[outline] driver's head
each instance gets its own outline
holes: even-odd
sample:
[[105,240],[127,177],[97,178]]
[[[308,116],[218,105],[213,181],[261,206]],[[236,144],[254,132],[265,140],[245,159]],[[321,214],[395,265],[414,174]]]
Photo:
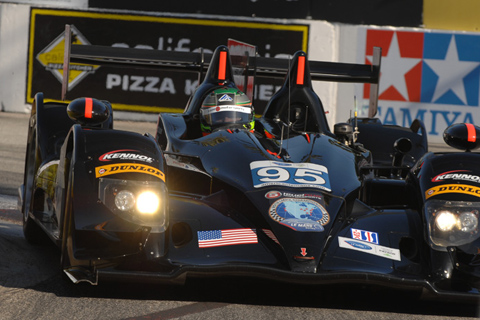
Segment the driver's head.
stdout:
[[202,132],[207,134],[212,132],[214,130],[223,127],[233,127],[237,124],[239,128],[243,127],[249,130],[254,130],[254,110],[251,102],[247,96],[242,92],[235,88],[221,88],[213,91],[206,97],[202,104],[200,112]]

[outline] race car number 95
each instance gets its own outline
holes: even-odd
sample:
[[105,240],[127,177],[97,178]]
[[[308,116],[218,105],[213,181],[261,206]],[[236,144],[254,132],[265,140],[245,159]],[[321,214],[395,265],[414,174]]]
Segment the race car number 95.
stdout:
[[328,175],[328,170],[325,166],[309,163],[285,163],[273,161],[257,161],[250,163],[250,166],[254,187],[257,188],[276,185],[281,186],[311,188],[318,188],[327,191],[331,191],[330,181]]

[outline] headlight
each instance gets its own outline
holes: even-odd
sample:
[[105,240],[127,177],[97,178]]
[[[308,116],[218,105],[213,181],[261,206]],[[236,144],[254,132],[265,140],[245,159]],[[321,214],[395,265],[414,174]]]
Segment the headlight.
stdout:
[[436,226],[442,231],[449,231],[453,229],[457,222],[456,216],[452,213],[448,211],[439,211],[436,216],[435,221]]
[[434,249],[443,250],[449,246],[460,246],[472,242],[480,237],[478,226],[478,222],[480,209],[480,204],[476,203],[460,201],[452,201],[430,200],[425,203],[425,212],[428,223],[428,232],[431,245]]
[[158,209],[160,205],[160,200],[158,196],[153,192],[149,191],[145,191],[145,192],[140,193],[137,198],[137,209],[140,213],[145,214],[153,214],[158,211]]
[[122,211],[128,211],[132,209],[135,205],[135,197],[133,193],[129,191],[125,190],[122,190],[115,195],[115,204],[118,209]]
[[166,208],[167,204],[166,197],[166,188],[163,181],[149,181],[123,180],[108,178],[99,178],[99,200],[112,212],[123,219],[139,225],[148,226],[152,227],[152,232],[159,232],[164,230],[166,222]]
[[460,214],[458,218],[459,229],[464,232],[468,233],[469,232],[473,232],[477,229],[478,225],[478,220],[477,215],[478,217],[478,211],[476,212],[465,212]]
[[160,204],[160,200],[159,196],[155,193],[151,191],[147,191],[141,192],[136,196],[130,191],[126,190],[122,190],[116,194],[114,200],[117,209],[124,211],[128,211],[132,210],[135,206],[139,213],[146,214],[153,214],[157,212],[159,208]]

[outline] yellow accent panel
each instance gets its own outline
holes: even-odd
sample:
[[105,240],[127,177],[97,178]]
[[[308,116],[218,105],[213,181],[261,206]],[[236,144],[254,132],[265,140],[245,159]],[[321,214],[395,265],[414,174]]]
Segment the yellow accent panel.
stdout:
[[465,31],[480,31],[480,21],[479,17],[480,13],[480,1],[476,0],[424,0],[423,19],[425,28],[432,29],[441,29]]
[[473,196],[480,197],[480,187],[476,187],[471,185],[455,184],[444,184],[442,185],[433,187],[429,189],[425,192],[425,198],[427,199],[434,196],[441,194],[450,193],[461,193]]
[[159,178],[165,182],[165,174],[158,169],[151,166],[138,164],[134,163],[116,163],[114,164],[106,165],[95,168],[95,174],[96,178],[114,174],[130,172],[145,173]]

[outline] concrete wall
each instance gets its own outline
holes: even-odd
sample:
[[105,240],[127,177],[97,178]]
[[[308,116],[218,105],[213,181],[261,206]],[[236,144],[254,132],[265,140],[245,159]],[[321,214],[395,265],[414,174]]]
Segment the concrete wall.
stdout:
[[2,111],[15,112],[26,112],[30,109],[25,103],[26,76],[29,26],[29,6],[16,4],[2,4],[0,7],[0,107]]

